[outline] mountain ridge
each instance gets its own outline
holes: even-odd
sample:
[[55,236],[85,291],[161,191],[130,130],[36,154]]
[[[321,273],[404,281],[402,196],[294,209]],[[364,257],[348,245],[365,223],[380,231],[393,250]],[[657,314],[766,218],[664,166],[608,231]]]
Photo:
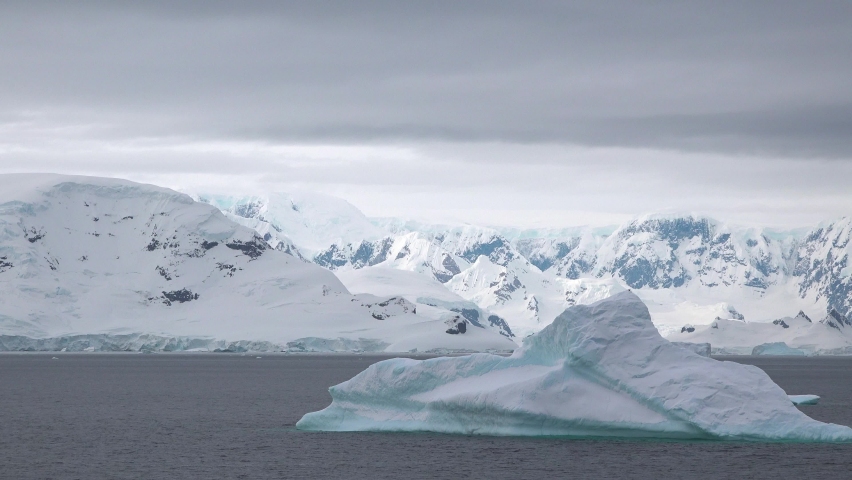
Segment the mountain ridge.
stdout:
[[[803,308],[818,316],[832,308],[846,315],[852,310],[852,285],[848,260],[851,231],[848,217],[827,221],[806,231],[737,226],[704,216],[666,213],[641,215],[616,227],[532,229],[495,228],[470,225],[439,225],[393,218],[373,219],[373,226],[384,230],[383,235],[356,239],[351,242],[331,242],[327,249],[319,250],[310,260],[334,271],[378,267],[408,270],[427,275],[482,307],[514,322],[512,328],[527,334],[543,327],[563,309],[578,302],[598,300],[601,293],[631,289],[641,293],[665,332],[673,331],[685,323],[709,323],[717,316],[724,317],[731,307],[746,311],[749,318],[767,321],[784,316],[784,302],[790,315]],[[477,280],[478,289],[472,287],[471,280],[487,274],[491,272],[488,281]],[[502,270],[478,261],[481,257]]]

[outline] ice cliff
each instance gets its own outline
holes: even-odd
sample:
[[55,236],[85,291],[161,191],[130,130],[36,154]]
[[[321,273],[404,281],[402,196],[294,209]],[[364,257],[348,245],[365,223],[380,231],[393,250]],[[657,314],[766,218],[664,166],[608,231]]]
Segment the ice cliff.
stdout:
[[633,292],[623,292],[597,303],[569,308],[510,357],[485,354],[424,360],[394,359],[376,363],[352,379],[329,389],[334,402],[322,411],[307,414],[296,424],[299,429],[322,431],[427,431],[460,434],[554,436],[603,436],[780,441],[852,441],[852,428],[815,421],[797,410],[784,391],[761,370],[753,366],[713,360],[664,340],[653,326],[647,308]]

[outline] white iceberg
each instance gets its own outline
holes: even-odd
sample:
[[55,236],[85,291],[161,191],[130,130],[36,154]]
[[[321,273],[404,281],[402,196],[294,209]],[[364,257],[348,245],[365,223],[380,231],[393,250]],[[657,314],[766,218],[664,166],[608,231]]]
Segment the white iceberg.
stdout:
[[569,308],[541,332],[528,338],[523,347],[509,357],[484,354],[423,360],[393,359],[376,363],[350,380],[329,389],[334,402],[324,410],[307,414],[297,424],[298,429],[320,431],[427,431],[460,434],[548,436],[602,436],[789,441],[852,441],[852,428],[815,421],[797,410],[785,392],[757,367],[707,358],[664,340],[652,324],[648,310],[634,293],[624,292],[594,304]]
[[816,395],[787,395],[792,403],[797,406],[802,405],[816,405],[820,399],[820,397]]

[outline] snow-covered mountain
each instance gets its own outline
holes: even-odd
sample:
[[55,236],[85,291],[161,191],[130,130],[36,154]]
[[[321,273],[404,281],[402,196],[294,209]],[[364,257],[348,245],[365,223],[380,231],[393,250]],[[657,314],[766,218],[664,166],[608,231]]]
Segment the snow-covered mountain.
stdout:
[[460,297],[506,320],[514,332],[522,337],[539,330],[570,305],[593,302],[624,289],[632,289],[647,304],[659,329],[665,334],[677,333],[685,324],[708,325],[718,318],[742,317],[753,323],[768,322],[802,309],[818,319],[832,309],[843,315],[852,314],[852,271],[848,263],[852,220],[846,218],[824,224],[804,234],[783,233],[757,228],[742,228],[697,215],[648,215],[614,228],[518,229],[436,225],[400,219],[373,219],[373,229],[366,235],[355,234],[309,256],[312,261],[342,275],[351,270],[386,268],[415,272],[435,280]]
[[384,234],[384,230],[376,226],[358,209],[344,200],[336,197],[309,192],[295,192],[291,193],[274,193],[261,196],[235,196],[208,194],[192,194],[193,198],[204,203],[208,203],[222,210],[229,218],[251,226],[265,235],[269,233],[271,237],[281,237],[282,232],[310,258],[333,245],[341,245],[380,238]]
[[341,246],[334,245],[313,257],[315,262],[338,273],[370,267],[390,268],[415,272],[442,283],[447,289],[493,314],[510,320],[511,329],[524,336],[543,328],[542,319],[553,319],[568,306],[598,300],[623,289],[616,282],[594,279],[566,279],[543,273],[520,253],[517,248],[493,229],[465,226],[445,229],[439,233],[403,232],[376,240]]
[[815,302],[825,303],[829,310],[835,310],[846,316],[852,316],[852,263],[849,258],[852,253],[852,217],[846,217],[833,222],[825,223],[808,233],[803,240],[796,242],[791,255],[791,274],[798,279],[798,292],[801,297],[811,299]]
[[[371,350],[376,351],[513,349],[515,344],[495,327],[470,325],[463,319],[453,322],[416,315],[416,305],[400,297],[353,296],[331,272],[301,258],[277,224],[273,229],[279,236],[266,235],[226,218],[218,209],[171,190],[114,179],[33,174],[0,175],[0,349],[118,349],[257,348],[301,350]],[[269,248],[272,240],[278,248]]]

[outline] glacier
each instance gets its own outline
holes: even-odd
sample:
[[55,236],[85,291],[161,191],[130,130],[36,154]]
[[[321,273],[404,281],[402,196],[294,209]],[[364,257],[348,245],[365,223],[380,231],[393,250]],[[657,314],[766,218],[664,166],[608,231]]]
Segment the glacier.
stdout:
[[322,411],[305,414],[296,427],[307,431],[427,431],[454,434],[545,436],[647,437],[651,438],[823,442],[852,442],[852,427],[817,422],[799,411],[785,392],[757,367],[707,358],[664,340],[653,325],[647,307],[633,292],[626,291],[595,303],[568,308],[544,329],[526,339],[523,346],[510,357],[485,354],[423,360],[397,358],[376,363],[348,381],[329,388],[333,403]]

